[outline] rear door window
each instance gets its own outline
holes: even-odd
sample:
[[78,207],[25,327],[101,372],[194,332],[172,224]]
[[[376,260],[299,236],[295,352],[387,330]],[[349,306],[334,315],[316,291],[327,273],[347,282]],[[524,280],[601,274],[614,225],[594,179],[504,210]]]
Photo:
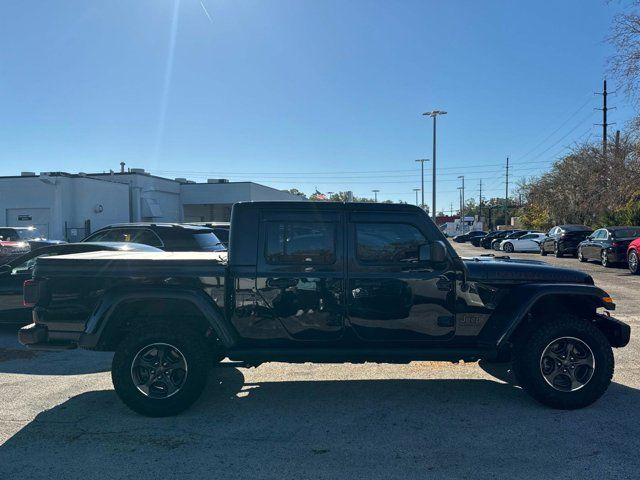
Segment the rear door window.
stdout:
[[132,231],[128,236],[128,238],[133,238],[130,240],[124,240],[139,243],[156,247],[162,247],[163,243],[156,233],[148,229],[139,229],[136,231]]
[[426,243],[426,238],[415,226],[404,223],[356,223],[356,256],[359,262],[363,263],[378,264],[401,263],[414,263],[419,261],[419,249],[421,245]]
[[336,223],[330,222],[298,222],[268,221],[266,225],[265,257],[268,263],[273,264],[322,264],[326,265],[336,263]]

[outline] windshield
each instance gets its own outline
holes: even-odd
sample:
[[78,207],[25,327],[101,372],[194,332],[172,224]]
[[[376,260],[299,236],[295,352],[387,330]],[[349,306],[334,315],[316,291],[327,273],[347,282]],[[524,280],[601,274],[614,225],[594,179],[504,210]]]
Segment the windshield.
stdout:
[[225,251],[226,249],[218,237],[214,233],[210,232],[202,232],[200,233],[194,233],[193,237],[197,244],[200,250],[207,251]]
[[214,229],[214,233],[222,243],[228,243],[229,239],[229,230],[230,229],[226,228],[215,227]]
[[42,239],[43,237],[40,231],[36,228],[30,228],[28,229],[23,229],[17,230],[18,235],[20,239],[25,240],[29,240]]

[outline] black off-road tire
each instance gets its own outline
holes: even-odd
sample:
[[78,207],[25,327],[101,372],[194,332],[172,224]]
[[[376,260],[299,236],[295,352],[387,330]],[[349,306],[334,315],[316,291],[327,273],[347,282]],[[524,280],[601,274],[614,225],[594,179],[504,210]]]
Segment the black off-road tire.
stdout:
[[[175,415],[189,408],[198,398],[204,389],[211,364],[211,352],[203,335],[187,327],[162,322],[151,324],[133,331],[123,339],[117,348],[112,363],[112,379],[115,390],[120,399],[131,409],[143,415],[153,417],[161,417]],[[135,385],[132,374],[132,364],[137,354],[147,346],[153,344],[168,344],[177,348],[182,354],[188,367],[186,376],[181,388],[173,395],[167,398],[152,398],[143,394]]]
[[[595,402],[605,393],[611,381],[614,370],[614,359],[612,349],[605,335],[590,322],[570,315],[562,315],[554,319],[540,319],[540,323],[530,329],[528,334],[524,334],[514,346],[513,364],[514,372],[519,383],[528,394],[541,403],[547,406],[558,409],[576,409],[585,407]],[[595,362],[595,367],[591,378],[581,389],[569,392],[558,390],[548,384],[542,373],[541,364],[542,354],[546,347],[555,340],[564,337],[571,337],[576,338],[587,344],[592,351]]]

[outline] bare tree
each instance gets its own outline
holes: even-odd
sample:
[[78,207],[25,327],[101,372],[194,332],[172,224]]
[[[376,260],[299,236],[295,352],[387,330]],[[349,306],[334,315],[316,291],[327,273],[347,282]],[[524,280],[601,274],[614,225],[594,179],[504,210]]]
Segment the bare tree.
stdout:
[[637,102],[640,98],[638,97],[640,82],[640,14],[637,10],[640,6],[640,0],[633,0],[629,5],[629,11],[618,14],[614,17],[610,35],[607,39],[615,48],[615,52],[609,59],[609,67],[612,73],[617,77],[628,96]]

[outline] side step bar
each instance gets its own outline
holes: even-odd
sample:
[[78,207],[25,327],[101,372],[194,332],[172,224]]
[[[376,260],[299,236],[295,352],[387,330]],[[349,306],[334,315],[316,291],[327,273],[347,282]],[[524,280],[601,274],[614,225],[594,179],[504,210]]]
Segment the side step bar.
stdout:
[[497,352],[486,349],[471,348],[467,349],[433,348],[348,348],[341,347],[330,348],[309,348],[289,349],[280,348],[268,349],[264,348],[254,349],[234,349],[227,352],[227,357],[231,360],[244,362],[250,365],[274,361],[280,361],[290,363],[363,363],[367,362],[380,363],[409,363],[413,361],[458,361],[473,362],[483,359],[491,360],[497,358]]

